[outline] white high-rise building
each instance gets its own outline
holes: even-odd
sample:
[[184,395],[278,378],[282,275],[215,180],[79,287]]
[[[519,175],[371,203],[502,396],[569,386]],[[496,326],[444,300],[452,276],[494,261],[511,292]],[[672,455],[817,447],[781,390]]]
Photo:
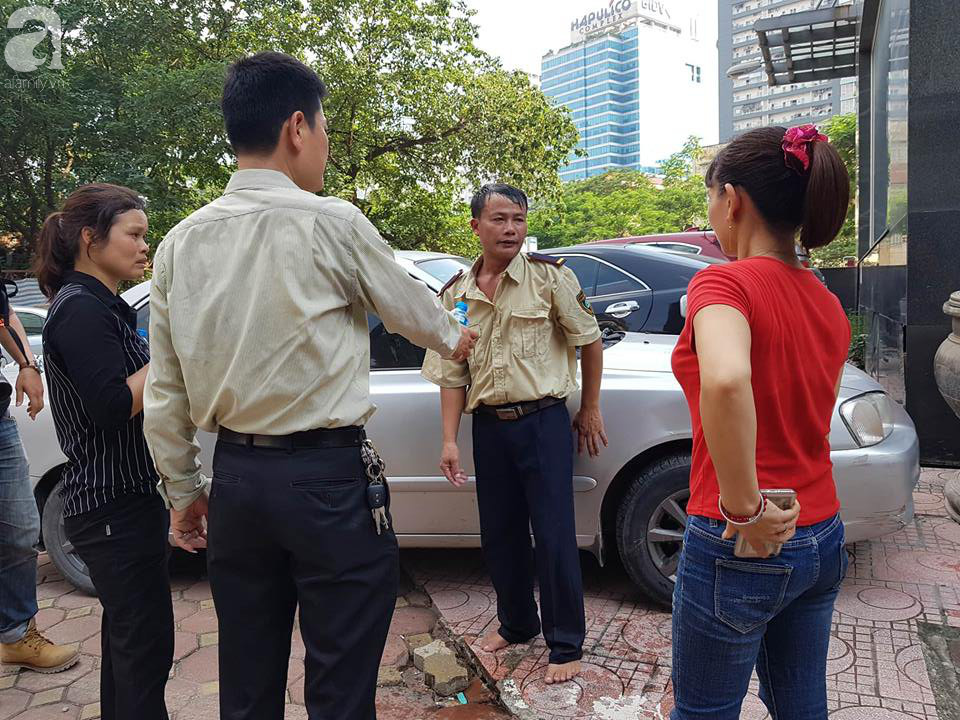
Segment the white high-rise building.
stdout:
[[[762,63],[762,57],[754,24],[759,20],[825,7],[850,4],[851,0],[733,0],[719,0],[719,42],[720,68],[719,79],[720,141],[725,142],[743,130],[770,125],[793,126],[810,122],[819,123],[836,114],[856,111],[856,77],[770,87]],[[726,71],[735,66],[756,68],[731,78]]]
[[681,148],[689,136],[698,136],[705,145],[717,142],[718,119],[717,76],[717,11],[713,0],[596,0],[585,5],[583,14],[571,20],[571,44],[542,56],[541,88],[552,100],[569,108],[580,135],[578,146],[587,152],[587,158],[574,158],[561,171],[562,180],[581,179],[618,168],[655,172],[659,163]]

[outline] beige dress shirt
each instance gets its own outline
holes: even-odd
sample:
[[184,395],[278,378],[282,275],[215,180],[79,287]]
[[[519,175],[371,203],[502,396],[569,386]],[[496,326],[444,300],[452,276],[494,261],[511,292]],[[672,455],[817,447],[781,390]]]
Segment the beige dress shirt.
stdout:
[[387,330],[449,357],[459,344],[460,326],[426,287],[403,270],[374,227],[356,207],[344,201],[303,191],[281,171],[254,169],[235,172],[221,197],[184,219],[168,233],[155,253],[150,303],[151,363],[144,394],[144,431],[160,476],[160,488],[171,505],[182,510],[203,491],[195,429],[216,432],[220,426],[242,433],[281,435],[312,429],[363,425],[376,410],[369,398],[369,333],[366,312],[379,314]]
[[468,325],[480,332],[475,349],[466,362],[447,360],[431,350],[427,353],[422,370],[423,377],[441,387],[454,388],[468,386],[466,411],[471,412],[480,404],[493,406],[540,399],[548,396],[565,397],[578,389],[576,348],[596,341],[601,335],[595,316],[573,272],[562,266],[532,259],[520,252],[508,266],[491,301],[475,283],[481,260],[443,293],[442,304],[450,310],[460,300],[466,300]]

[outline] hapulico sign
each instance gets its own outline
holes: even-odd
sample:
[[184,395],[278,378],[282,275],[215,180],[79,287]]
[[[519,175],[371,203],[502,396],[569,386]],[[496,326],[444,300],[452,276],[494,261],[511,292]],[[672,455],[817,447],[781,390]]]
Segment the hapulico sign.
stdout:
[[667,3],[660,0],[610,0],[609,5],[583,15],[582,17],[571,22],[571,32],[576,39],[587,34],[628,19],[642,15],[668,21],[672,18]]

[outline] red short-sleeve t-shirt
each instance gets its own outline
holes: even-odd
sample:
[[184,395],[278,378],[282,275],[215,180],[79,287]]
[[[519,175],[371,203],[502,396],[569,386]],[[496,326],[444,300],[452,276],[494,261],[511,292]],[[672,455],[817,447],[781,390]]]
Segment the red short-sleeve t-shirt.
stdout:
[[835,386],[847,356],[851,332],[849,322],[837,298],[807,269],[793,267],[771,257],[758,257],[712,266],[698,273],[689,285],[687,321],[672,356],[672,367],[687,399],[692,418],[693,446],[688,514],[720,519],[717,478],[703,435],[699,406],[700,374],[693,334],[693,321],[698,311],[710,305],[727,305],[741,312],[750,324],[752,383],[757,419],[756,465],[760,488],[791,488],[797,491],[801,506],[800,525],[811,525],[831,517],[840,509],[833,477],[828,436],[835,403]]

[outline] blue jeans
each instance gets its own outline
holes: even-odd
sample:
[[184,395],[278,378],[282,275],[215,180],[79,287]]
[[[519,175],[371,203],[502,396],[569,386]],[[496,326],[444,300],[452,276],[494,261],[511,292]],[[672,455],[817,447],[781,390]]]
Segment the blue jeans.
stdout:
[[673,601],[673,677],[675,704],[670,720],[738,720],[754,666],[760,679],[760,696],[774,720],[827,720],[825,672],[834,602],[847,567],[843,526],[838,516],[812,526],[798,527],[794,538],[784,545],[779,556],[767,559],[743,559],[733,556],[734,540],[722,540],[724,522],[691,515],[686,532]]
[[5,414],[0,421],[0,643],[14,643],[21,639],[38,610],[36,598],[37,563],[35,546],[39,538],[40,520],[29,477],[29,467],[20,438],[16,422],[9,414]]

